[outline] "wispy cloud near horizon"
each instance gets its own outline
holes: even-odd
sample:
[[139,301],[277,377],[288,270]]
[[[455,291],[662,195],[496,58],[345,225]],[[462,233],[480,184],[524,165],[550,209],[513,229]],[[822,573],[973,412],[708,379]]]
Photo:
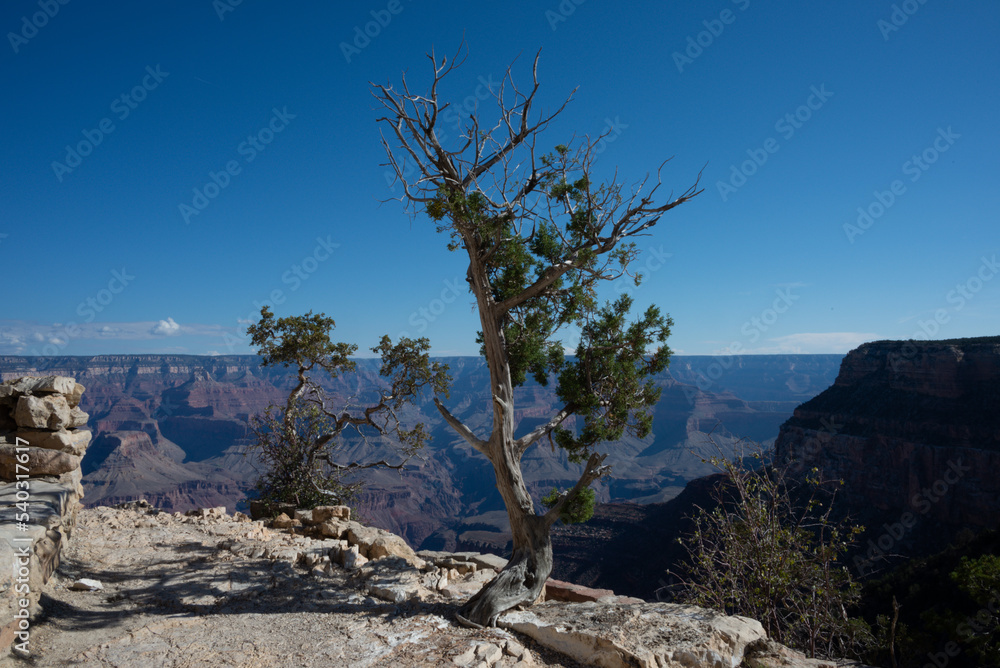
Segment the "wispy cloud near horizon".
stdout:
[[[745,354],[844,354],[866,342],[882,338],[878,334],[869,332],[805,332],[765,339],[765,345],[754,348],[748,348],[741,352]],[[718,353],[725,354],[725,350]]]
[[49,323],[21,320],[0,320],[0,354],[23,355],[49,355],[82,354],[73,347],[74,342],[143,341],[186,336],[220,338],[227,334],[232,335],[235,329],[212,324],[179,324],[171,316],[165,320],[128,322]]

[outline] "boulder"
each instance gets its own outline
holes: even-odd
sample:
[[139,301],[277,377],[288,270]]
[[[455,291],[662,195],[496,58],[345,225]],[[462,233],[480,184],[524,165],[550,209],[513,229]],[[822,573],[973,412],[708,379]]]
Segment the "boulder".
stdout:
[[71,406],[70,415],[70,422],[68,426],[70,428],[76,428],[85,426],[89,419],[89,414],[85,412],[77,406]]
[[71,408],[77,408],[82,398],[82,394],[85,390],[84,386],[78,383],[74,383],[74,388],[72,392],[65,395],[68,403]]
[[386,532],[382,532],[368,547],[367,552],[368,559],[378,559],[386,557],[398,557],[403,559],[409,564],[418,568],[422,568],[425,562],[417,556],[407,543],[400,537],[394,534]]
[[351,545],[355,545],[359,547],[359,552],[366,557],[368,556],[368,548],[374,543],[381,533],[379,529],[372,527],[368,527],[356,522],[351,521],[347,523],[347,527],[346,538]]
[[14,419],[19,427],[34,429],[47,429],[56,431],[86,424],[87,414],[77,409],[83,418],[81,423],[72,413],[73,409],[69,406],[67,400],[61,395],[36,396],[24,395],[19,398],[14,413]]
[[487,553],[485,554],[474,555],[469,558],[470,562],[475,564],[480,568],[488,568],[498,572],[502,570],[508,564],[509,559],[492,554]]
[[350,506],[318,506],[312,510],[312,523],[317,525],[332,519],[337,519],[350,520]]
[[0,386],[0,408],[13,409],[17,402],[19,395],[10,384],[4,384]]
[[600,603],[553,603],[538,604],[526,611],[510,611],[500,616],[497,625],[527,635],[541,644],[573,658],[583,664],[611,668],[641,667],[646,668],[690,668],[740,665],[749,644],[767,638],[763,628],[756,620],[722,614],[693,606],[659,603],[604,605]]
[[[10,385],[16,394],[52,394],[56,393],[73,396],[78,396],[75,388],[79,385],[72,377],[54,376],[36,377],[28,376],[12,381]],[[80,386],[80,395],[84,386]]]
[[340,520],[328,520],[317,526],[318,535],[328,538],[340,539],[343,538],[348,529],[348,523]]
[[13,435],[27,442],[29,446],[59,451],[82,457],[90,443],[92,436],[91,431],[81,429],[52,431],[21,428]]
[[341,565],[348,570],[356,570],[368,562],[368,559],[360,553],[357,545],[352,545],[347,549],[341,551],[339,555]]
[[[59,451],[33,447],[21,448],[11,444],[0,444],[0,478],[7,481],[16,481],[18,474],[32,477],[47,476],[57,476],[79,469],[82,457]],[[27,462],[20,462],[16,457],[27,454]],[[22,468],[18,469],[19,462]]]

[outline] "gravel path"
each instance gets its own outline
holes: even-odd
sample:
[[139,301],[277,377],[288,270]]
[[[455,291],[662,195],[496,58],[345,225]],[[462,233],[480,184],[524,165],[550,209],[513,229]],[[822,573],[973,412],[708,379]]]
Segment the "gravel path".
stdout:
[[[42,598],[43,615],[33,621],[27,659],[11,655],[0,659],[0,666],[169,667],[221,666],[248,667],[293,666],[353,667],[494,666],[501,668],[540,666],[575,668],[576,664],[509,632],[497,629],[469,630],[451,622],[452,605],[411,602],[397,606],[366,596],[347,572],[337,569],[330,575],[311,575],[282,559],[242,558],[225,548],[234,541],[257,540],[292,544],[294,537],[230,518],[206,520],[131,509],[95,508],[81,511],[60,567],[47,586]],[[103,591],[73,591],[68,586],[81,577],[103,582]],[[471,647],[488,644],[509,650],[499,658],[493,649],[472,660]],[[521,645],[529,649],[523,657],[513,656]]]

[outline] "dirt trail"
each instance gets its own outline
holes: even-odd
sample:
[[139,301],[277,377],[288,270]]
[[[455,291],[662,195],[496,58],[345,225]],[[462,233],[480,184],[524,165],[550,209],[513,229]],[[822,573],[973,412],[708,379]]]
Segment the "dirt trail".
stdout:
[[[311,575],[284,560],[237,557],[224,544],[261,528],[258,524],[227,519],[212,522],[133,510],[99,508],[82,510],[64,555],[42,598],[43,615],[32,623],[28,658],[0,657],[0,666],[159,667],[234,666],[243,667],[298,666],[336,667],[391,666],[398,668],[465,665],[504,668],[539,666],[573,668],[578,664],[533,644],[530,640],[499,629],[469,630],[453,624],[450,604],[407,603],[397,606],[366,596],[345,571],[337,570],[331,575]],[[471,647],[488,643],[501,648],[527,646],[529,652],[522,658],[491,650],[485,658],[469,659]],[[103,591],[73,591],[68,586],[81,577],[103,582]]]

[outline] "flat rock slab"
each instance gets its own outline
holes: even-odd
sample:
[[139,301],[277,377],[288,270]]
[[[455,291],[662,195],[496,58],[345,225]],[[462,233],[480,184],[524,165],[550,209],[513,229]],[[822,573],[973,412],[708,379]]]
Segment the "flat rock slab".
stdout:
[[747,646],[767,637],[760,623],[748,618],[724,615],[693,606],[658,603],[611,605],[600,603],[549,603],[534,605],[530,610],[509,612],[501,616],[498,623],[502,627],[525,634],[545,646],[569,656],[586,665],[604,668],[733,668],[742,662]]

